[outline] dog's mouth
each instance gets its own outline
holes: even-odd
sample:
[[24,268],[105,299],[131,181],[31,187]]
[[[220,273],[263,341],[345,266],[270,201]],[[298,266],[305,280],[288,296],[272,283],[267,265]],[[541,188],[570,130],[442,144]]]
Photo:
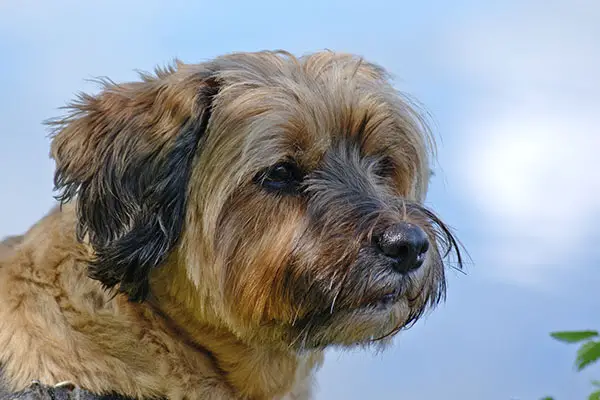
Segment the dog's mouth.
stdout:
[[400,297],[400,291],[398,290],[391,293],[389,293],[383,296],[378,300],[374,302],[369,303],[369,305],[372,305],[376,307],[386,307],[390,306],[398,301]]
[[400,287],[378,296],[367,299],[360,304],[359,309],[370,309],[376,311],[382,311],[388,309],[393,306],[401,300],[402,295],[402,291]]
[[[364,271],[369,271],[369,275],[361,276],[358,280],[362,280],[371,281],[371,284],[367,286],[354,285],[355,291],[346,292],[354,298],[353,305],[349,308],[354,308],[360,311],[385,311],[391,308],[400,302],[414,284],[413,274],[400,275],[394,272],[393,268],[381,257],[376,257],[363,265],[357,270]],[[360,290],[355,289],[360,286]]]

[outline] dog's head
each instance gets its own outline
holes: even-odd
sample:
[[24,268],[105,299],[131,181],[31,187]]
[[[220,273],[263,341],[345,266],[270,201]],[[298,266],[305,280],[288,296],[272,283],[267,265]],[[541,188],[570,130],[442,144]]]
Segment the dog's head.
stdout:
[[[384,70],[352,55],[323,52],[300,58],[282,52],[236,53],[201,64],[181,64],[143,76],[141,82],[122,84],[107,82],[97,96],[82,95],[67,117],[53,122],[55,129],[51,152],[57,163],[56,182],[63,202],[75,198],[78,208],[80,239],[88,241],[96,254],[89,268],[91,277],[124,292],[133,300],[143,300],[151,292],[150,277],[167,262],[177,262],[178,279],[185,279],[197,293],[195,307],[204,310],[245,338],[268,338],[289,347],[306,348],[367,343],[392,334],[416,320],[428,307],[436,304],[445,293],[444,258],[453,250],[461,262],[455,238],[441,220],[423,205],[430,175],[429,158],[431,142],[425,121],[408,100],[393,89]],[[171,285],[170,278],[163,275],[161,285]]]

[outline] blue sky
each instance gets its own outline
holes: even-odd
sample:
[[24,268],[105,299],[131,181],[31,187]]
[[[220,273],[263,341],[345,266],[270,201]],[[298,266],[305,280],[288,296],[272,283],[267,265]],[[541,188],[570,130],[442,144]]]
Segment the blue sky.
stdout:
[[85,79],[105,75],[117,81],[135,79],[134,69],[149,70],[176,57],[195,63],[229,51],[283,48],[297,54],[326,48],[357,53],[386,67],[396,76],[396,87],[417,97],[434,117],[440,156],[428,201],[456,230],[473,258],[466,275],[450,272],[447,302],[396,339],[394,347],[379,355],[363,351],[331,352],[318,377],[317,399],[362,399],[371,398],[491,400],[538,399],[548,393],[560,399],[582,399],[590,390],[589,379],[600,376],[599,367],[578,375],[573,368],[574,348],[551,341],[547,332],[559,329],[599,328],[600,232],[597,222],[600,217],[600,115],[600,46],[600,3],[596,0],[474,2],[470,1],[416,1],[409,3],[395,0],[345,1],[155,1],[103,2],[3,0],[0,4],[0,183],[0,236],[21,232],[43,215],[52,204],[52,163],[48,158],[48,141],[41,120],[61,114],[57,109],[81,90],[96,91]]

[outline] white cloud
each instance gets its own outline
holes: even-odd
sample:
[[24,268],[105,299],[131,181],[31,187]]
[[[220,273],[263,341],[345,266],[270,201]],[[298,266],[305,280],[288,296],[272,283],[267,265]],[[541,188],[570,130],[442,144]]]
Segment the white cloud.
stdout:
[[600,81],[597,76],[600,69],[600,53],[597,42],[600,37],[600,3],[578,0],[578,4],[551,2],[546,6],[540,3],[536,12],[512,13],[511,18],[478,19],[448,38],[447,49],[443,54],[452,72],[477,91],[479,103],[463,115],[464,126],[460,127],[465,135],[464,156],[456,171],[464,185],[466,200],[471,202],[482,222],[488,248],[482,252],[484,262],[495,275],[523,284],[547,285],[561,267],[573,269],[575,264],[583,263],[590,236],[600,233],[594,221],[600,217],[600,99]]
[[589,236],[599,232],[594,222],[600,215],[600,158],[597,153],[600,146],[600,136],[596,133],[600,119],[583,112],[563,113],[554,117],[533,110],[526,106],[519,110],[490,116],[481,124],[474,124],[470,133],[473,139],[465,145],[466,159],[462,166],[468,195],[485,218],[483,226],[491,232],[494,243],[488,252],[505,276],[520,282],[535,283],[548,277],[546,268],[558,265],[573,269],[572,262],[581,263]]

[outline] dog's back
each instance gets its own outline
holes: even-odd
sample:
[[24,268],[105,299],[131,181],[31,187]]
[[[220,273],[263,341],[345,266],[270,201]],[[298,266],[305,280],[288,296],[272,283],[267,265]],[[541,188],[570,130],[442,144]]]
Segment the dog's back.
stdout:
[[0,260],[5,258],[9,256],[12,252],[14,247],[21,243],[23,239],[22,234],[17,236],[10,236],[3,239],[0,243]]

